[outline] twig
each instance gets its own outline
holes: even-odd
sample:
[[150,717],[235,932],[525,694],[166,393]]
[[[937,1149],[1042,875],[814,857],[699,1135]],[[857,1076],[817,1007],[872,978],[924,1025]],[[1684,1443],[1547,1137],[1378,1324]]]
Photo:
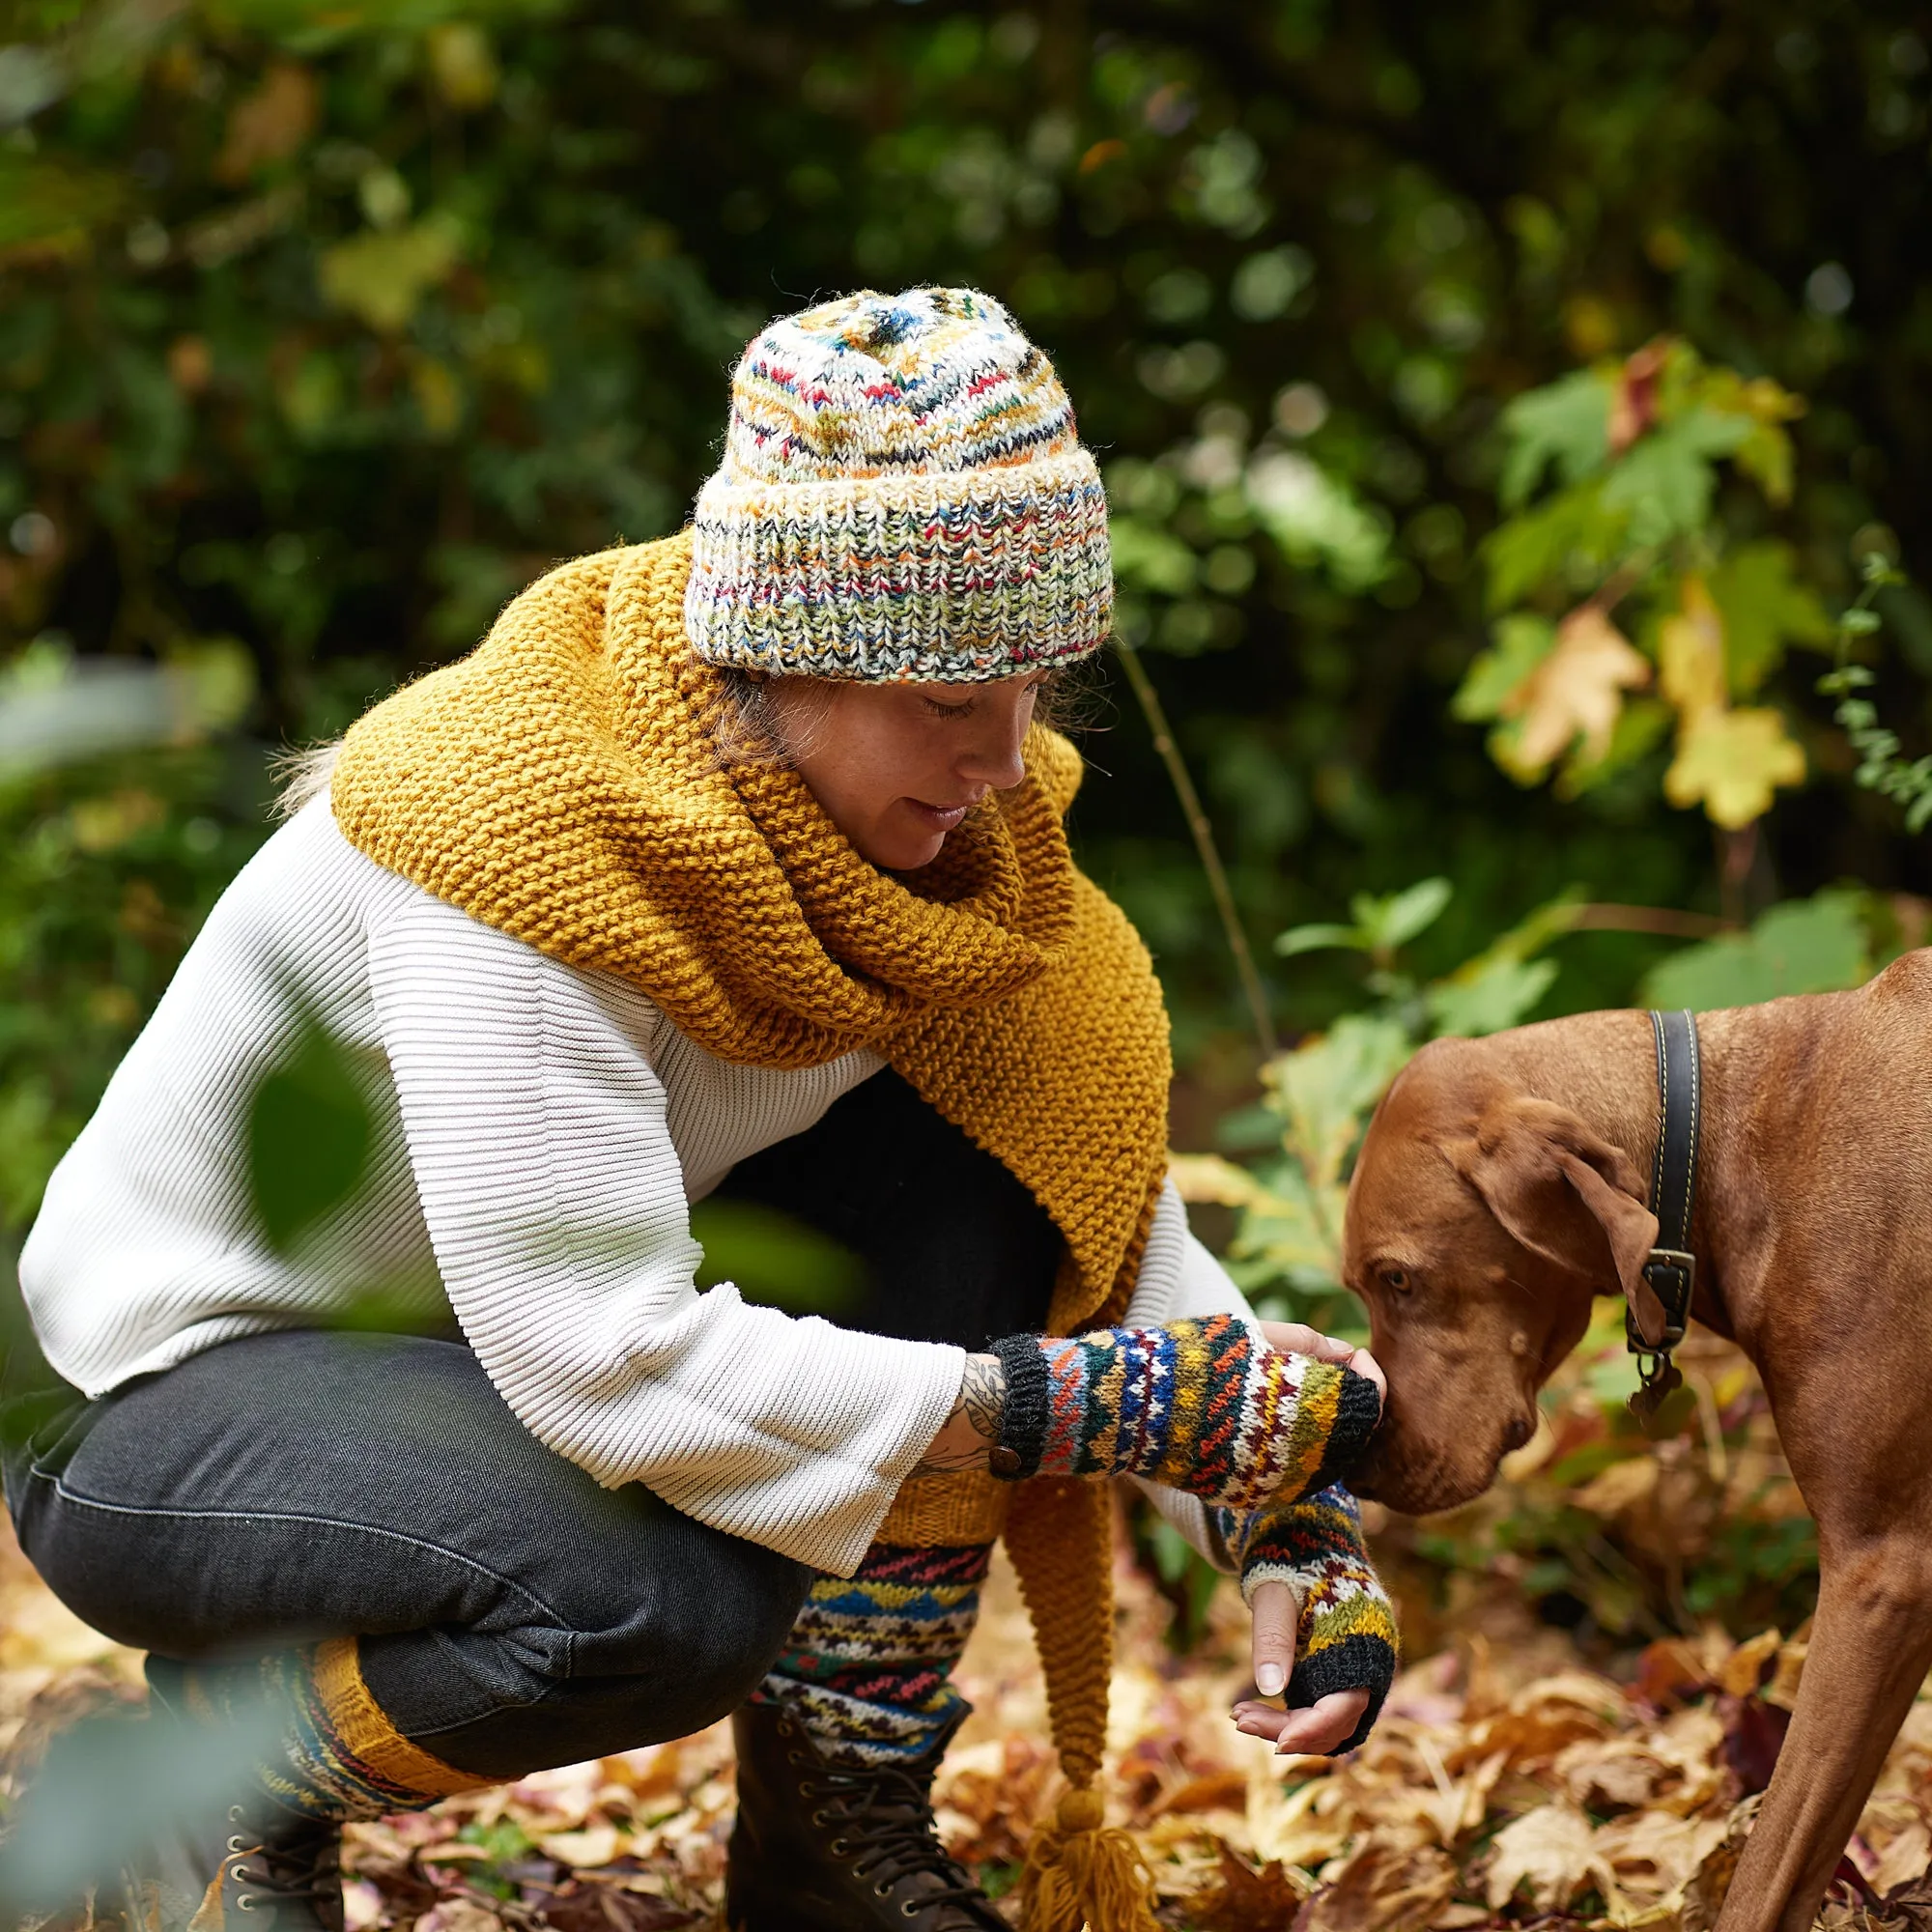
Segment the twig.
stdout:
[[1747,883],[1758,853],[1761,818],[1740,828],[1713,827],[1719,862],[1719,897],[1726,919],[1739,927],[1745,923]]
[[1577,905],[1571,916],[1570,930],[1629,931],[1695,940],[1715,937],[1737,929],[1735,923],[1722,918],[1662,908],[1594,902]]
[[1238,974],[1263,1061],[1273,1060],[1279,1047],[1264,990],[1235,900],[1214,836],[1157,695],[1133,647],[1117,639],[1122,668],[1151,729],[1154,747],[1163,761],[1186,819]]

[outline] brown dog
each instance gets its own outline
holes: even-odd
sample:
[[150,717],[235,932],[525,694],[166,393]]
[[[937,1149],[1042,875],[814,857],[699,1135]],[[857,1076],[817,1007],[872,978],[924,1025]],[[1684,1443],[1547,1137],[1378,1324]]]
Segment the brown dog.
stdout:
[[[1859,992],[1800,997],[1701,1016],[1703,1112],[1692,1251],[1697,1259],[1694,1317],[1739,1343],[1761,1374],[1789,1463],[1819,1531],[1821,1574],[1816,1618],[1793,1724],[1720,1918],[1718,1932],[1804,1932],[1904,1714],[1932,1662],[1932,949],[1904,956]],[[1396,1081],[1372,1120],[1348,1200],[1344,1276],[1372,1311],[1373,1350],[1389,1375],[1389,1408],[1358,1488],[1403,1512],[1437,1511],[1476,1495],[1536,1426],[1536,1391],[1587,1327],[1593,1294],[1624,1293],[1641,1313],[1650,1292],[1639,1272],[1658,1227],[1644,1201],[1660,1118],[1652,1031],[1643,1012],[1612,1010],[1424,1048]]]

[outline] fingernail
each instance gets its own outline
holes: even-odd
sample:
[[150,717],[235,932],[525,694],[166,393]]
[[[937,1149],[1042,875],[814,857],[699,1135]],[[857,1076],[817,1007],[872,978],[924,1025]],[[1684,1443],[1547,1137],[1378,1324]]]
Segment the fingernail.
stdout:
[[1275,1695],[1282,1691],[1286,1683],[1286,1672],[1279,1663],[1268,1662],[1258,1666],[1256,1673],[1257,1688],[1263,1695]]

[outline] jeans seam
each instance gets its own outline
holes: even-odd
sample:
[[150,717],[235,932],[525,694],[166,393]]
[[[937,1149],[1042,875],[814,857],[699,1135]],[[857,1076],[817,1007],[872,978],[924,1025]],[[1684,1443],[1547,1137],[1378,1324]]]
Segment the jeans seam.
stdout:
[[468,1555],[431,1539],[381,1526],[306,1512],[165,1508],[113,1503],[71,1491],[61,1478],[36,1466],[29,1469],[32,1479],[48,1484],[63,1502],[106,1513],[186,1520],[296,1522],[363,1533],[429,1550],[496,1582],[541,1611],[567,1638],[568,1654],[573,1656],[578,1628],[536,1593],[517,1580]]

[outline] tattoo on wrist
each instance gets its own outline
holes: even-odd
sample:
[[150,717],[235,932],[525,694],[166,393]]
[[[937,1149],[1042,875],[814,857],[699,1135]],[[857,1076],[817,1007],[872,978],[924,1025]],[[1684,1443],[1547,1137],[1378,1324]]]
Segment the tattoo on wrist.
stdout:
[[1006,1395],[1005,1368],[997,1356],[976,1354],[969,1357],[961,1392],[961,1403],[975,1431],[988,1446],[998,1442]]
[[959,1395],[940,1431],[909,1474],[916,1476],[988,1467],[988,1454],[998,1441],[1006,1389],[1005,1370],[996,1356],[969,1355]]

